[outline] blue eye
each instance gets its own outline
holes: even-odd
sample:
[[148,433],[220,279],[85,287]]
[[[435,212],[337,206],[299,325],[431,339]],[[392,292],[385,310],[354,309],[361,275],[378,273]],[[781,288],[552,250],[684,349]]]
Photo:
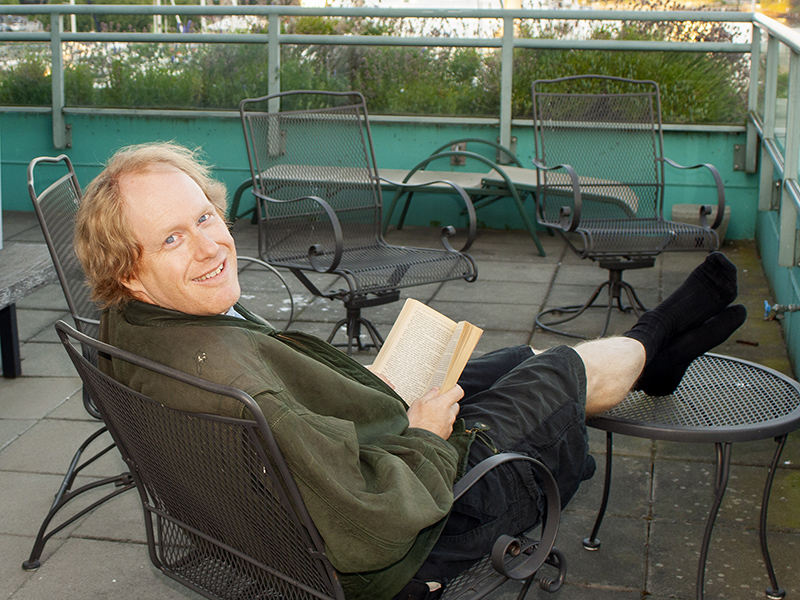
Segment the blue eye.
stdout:
[[201,216],[198,222],[201,223],[203,223],[209,219],[210,219],[211,215],[209,214],[203,214],[205,215]]
[[165,241],[164,243],[168,245],[173,243],[176,241],[176,237],[174,235],[170,235]]

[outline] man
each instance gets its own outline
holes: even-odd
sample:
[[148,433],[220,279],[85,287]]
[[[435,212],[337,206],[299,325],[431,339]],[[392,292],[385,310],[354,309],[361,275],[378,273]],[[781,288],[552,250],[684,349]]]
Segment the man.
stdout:
[[[526,345],[491,353],[471,361],[457,386],[449,390],[432,389],[409,407],[394,393],[387,381],[315,337],[297,332],[278,332],[240,305],[235,246],[225,221],[225,191],[187,149],[171,144],[151,144],[122,149],[87,189],[76,223],[76,249],[96,298],[104,307],[100,336],[109,343],[216,382],[243,389],[258,401],[281,448],[349,599],[389,600],[411,580],[444,583],[488,551],[499,533],[521,533],[538,523],[544,498],[528,466],[505,466],[495,470],[454,505],[451,485],[467,469],[496,451],[515,451],[540,459],[555,475],[564,505],[595,468],[588,451],[585,417],[614,407],[638,381],[645,391],[663,391],[678,383],[690,360],[726,339],[745,319],[744,307],[730,305],[736,295],[736,268],[719,253],[712,254],[667,301],[644,315],[626,335],[535,353]],[[100,365],[119,380],[179,409],[242,416],[215,396],[187,395],[143,370],[116,362]]]

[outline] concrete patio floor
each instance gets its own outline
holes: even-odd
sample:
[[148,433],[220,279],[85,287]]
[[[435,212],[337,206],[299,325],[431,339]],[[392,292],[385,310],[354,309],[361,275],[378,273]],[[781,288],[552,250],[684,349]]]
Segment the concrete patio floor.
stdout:
[[[198,595],[160,574],[149,562],[137,493],[131,490],[94,510],[48,541],[39,570],[28,573],[21,568],[76,447],[100,425],[83,411],[80,383],[51,326],[58,319],[70,320],[59,285],[52,283],[17,304],[22,356],[23,377],[0,380],[0,599],[29,600],[112,598],[119,600],[195,599]],[[613,481],[609,508],[599,536],[603,543],[599,552],[584,552],[580,541],[589,534],[600,501],[605,434],[590,430],[591,447],[598,462],[598,474],[584,485],[564,511],[558,545],[568,559],[567,582],[557,595],[531,589],[526,598],[598,600],[694,599],[698,552],[714,488],[714,446],[667,443],[616,436]],[[544,306],[581,302],[604,276],[598,267],[573,255],[560,240],[541,234],[548,255],[540,258],[526,232],[481,230],[471,251],[480,269],[477,283],[452,282],[406,290],[403,295],[419,299],[457,320],[466,319],[486,330],[477,350],[483,352],[515,343],[542,348],[576,341],[534,329],[535,314]],[[758,519],[763,483],[775,443],[766,441],[734,445],[731,478],[712,538],[704,597],[732,600],[762,598],[768,583],[759,548]],[[772,299],[753,242],[727,242],[722,250],[739,266],[740,299],[750,311],[746,324],[716,351],[752,360],[791,375],[778,321],[763,321],[763,302]],[[789,438],[774,484],[769,516],[769,543],[778,578],[788,598],[800,598],[800,432]],[[648,307],[668,295],[703,257],[698,254],[661,255],[655,268],[626,274]],[[287,276],[297,307],[295,328],[326,337],[332,324],[344,313],[340,305],[312,298],[291,276]],[[3,213],[4,239],[18,241],[42,241],[33,213]],[[86,469],[79,478],[81,482],[125,471],[124,464],[114,451]],[[412,245],[435,242],[435,230],[411,229],[388,234],[391,242]],[[386,335],[402,304],[396,303],[364,311]],[[234,227],[240,254],[256,256],[254,228],[241,220]],[[261,312],[278,323],[285,317],[286,302],[276,288]],[[611,331],[620,333],[632,322],[633,316],[614,313]],[[493,594],[494,600],[516,597],[517,584],[509,584]],[[600,318],[595,314],[583,330],[590,331]],[[365,363],[372,361],[372,353],[357,357]],[[76,500],[82,507],[91,499]]]

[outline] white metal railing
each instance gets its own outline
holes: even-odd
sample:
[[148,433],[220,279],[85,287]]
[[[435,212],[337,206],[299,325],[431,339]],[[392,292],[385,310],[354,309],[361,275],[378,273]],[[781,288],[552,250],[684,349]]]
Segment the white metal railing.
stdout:
[[[511,137],[513,54],[515,48],[549,48],[614,51],[660,51],[745,53],[751,57],[745,170],[752,173],[761,168],[760,210],[780,210],[780,266],[800,265],[800,245],[797,241],[797,215],[800,208],[800,185],[798,181],[798,161],[800,157],[800,35],[774,20],[756,12],[562,10],[323,8],[309,8],[293,6],[156,6],[133,5],[2,5],[1,13],[50,16],[50,32],[0,32],[0,41],[48,42],[52,50],[52,98],[53,143],[56,148],[68,147],[69,131],[63,115],[70,109],[64,105],[63,46],[66,42],[235,43],[267,44],[268,48],[268,94],[280,92],[280,46],[299,44],[332,45],[462,47],[496,48],[502,51],[500,112],[496,119],[502,144],[509,145]],[[626,21],[717,22],[749,25],[751,35],[749,41],[709,42],[634,41],[592,39],[530,39],[517,37],[514,24],[525,21],[552,22],[574,21],[616,23]],[[502,24],[502,36],[484,34],[473,37],[322,35],[285,34],[280,31],[281,18],[293,16],[388,18],[440,18],[492,20]],[[83,14],[115,15],[138,14],[190,17],[195,16],[259,16],[268,20],[267,33],[136,33],[114,32],[80,33],[64,31],[64,17]],[[778,99],[779,72],[782,68],[788,72],[788,98]],[[759,137],[762,143],[760,164],[757,157]],[[784,106],[785,110],[785,117],[777,109]]]

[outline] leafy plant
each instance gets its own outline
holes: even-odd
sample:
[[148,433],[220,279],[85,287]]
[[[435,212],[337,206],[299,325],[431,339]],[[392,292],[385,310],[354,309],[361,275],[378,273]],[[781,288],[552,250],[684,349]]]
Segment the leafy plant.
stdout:
[[[281,47],[281,85],[283,89],[361,90],[372,113],[474,116],[496,116],[500,111],[501,51],[492,49],[420,47],[299,45]],[[269,83],[266,46],[250,44],[87,44],[65,43],[65,94],[68,105],[86,106],[219,109],[235,109],[242,98],[266,95]],[[744,118],[749,63],[742,55],[682,52],[650,52],[517,49],[514,54],[512,112],[514,117],[531,117],[530,83],[536,79],[593,73],[654,80],[661,85],[664,121],[686,123],[740,123]],[[543,39],[571,39],[579,36],[613,40],[726,41],[732,35],[719,24],[699,22],[636,21],[597,25],[589,31],[578,32],[575,21],[521,21],[519,36]],[[46,105],[50,103],[49,46],[28,44],[29,51],[19,56],[19,45],[0,46],[0,56],[8,67],[0,73],[0,101],[4,104]],[[454,23],[434,20],[296,17],[283,18],[282,27],[288,33],[323,35],[395,35],[401,32],[412,34],[421,26],[427,35],[446,35]],[[152,17],[136,20],[101,23],[101,28],[138,30],[152,26]],[[680,9],[672,0],[642,0],[637,10]],[[265,25],[256,23],[253,28],[260,31]]]

